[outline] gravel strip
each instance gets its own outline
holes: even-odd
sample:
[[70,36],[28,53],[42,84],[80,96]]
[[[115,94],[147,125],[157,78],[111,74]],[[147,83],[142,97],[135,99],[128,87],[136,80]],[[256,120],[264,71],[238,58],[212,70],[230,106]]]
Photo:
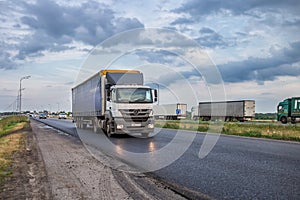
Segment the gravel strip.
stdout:
[[31,126],[37,140],[37,144],[42,155],[47,173],[49,183],[50,183],[53,199],[98,199],[132,199],[122,188],[115,179],[112,173],[111,169],[102,164],[91,156],[78,139],[69,136],[57,134],[57,131],[33,120],[31,120]]

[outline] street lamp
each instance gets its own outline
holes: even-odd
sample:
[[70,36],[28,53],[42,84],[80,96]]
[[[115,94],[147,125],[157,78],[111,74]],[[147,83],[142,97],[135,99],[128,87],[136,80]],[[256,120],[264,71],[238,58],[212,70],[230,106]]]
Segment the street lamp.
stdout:
[[27,79],[28,79],[32,76],[23,76],[25,77],[21,77],[20,80],[19,96],[19,113],[21,114],[22,99],[22,88],[21,84],[22,80]]
[[58,114],[60,111],[60,104],[61,103],[57,102],[58,110]]

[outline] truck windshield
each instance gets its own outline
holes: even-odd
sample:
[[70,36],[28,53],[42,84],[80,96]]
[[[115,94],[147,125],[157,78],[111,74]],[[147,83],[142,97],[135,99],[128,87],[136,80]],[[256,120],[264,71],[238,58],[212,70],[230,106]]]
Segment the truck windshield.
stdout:
[[114,94],[112,95],[116,97],[112,99],[116,102],[121,103],[152,103],[153,101],[151,90],[152,89],[146,88],[119,88],[115,90],[115,96]]

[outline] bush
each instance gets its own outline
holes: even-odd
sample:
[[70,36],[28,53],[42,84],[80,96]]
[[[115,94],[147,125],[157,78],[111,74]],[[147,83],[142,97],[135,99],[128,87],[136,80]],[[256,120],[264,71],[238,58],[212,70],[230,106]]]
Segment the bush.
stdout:
[[164,128],[177,129],[179,129],[179,125],[176,123],[171,123],[167,122],[163,127]]

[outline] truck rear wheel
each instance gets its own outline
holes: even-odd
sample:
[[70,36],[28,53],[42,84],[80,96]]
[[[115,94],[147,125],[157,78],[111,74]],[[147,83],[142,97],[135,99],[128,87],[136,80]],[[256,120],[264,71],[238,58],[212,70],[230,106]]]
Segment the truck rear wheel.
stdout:
[[98,131],[98,121],[96,117],[93,122],[93,130],[96,134]]
[[78,129],[82,129],[82,123],[81,119],[77,118],[79,119],[76,119],[76,125]]
[[282,117],[281,117],[280,121],[284,124],[288,123],[287,122],[287,118],[284,116]]
[[296,123],[296,117],[292,117],[291,119],[291,123],[294,124]]
[[94,122],[93,127],[93,132],[96,133],[98,132],[98,129],[96,124]]

